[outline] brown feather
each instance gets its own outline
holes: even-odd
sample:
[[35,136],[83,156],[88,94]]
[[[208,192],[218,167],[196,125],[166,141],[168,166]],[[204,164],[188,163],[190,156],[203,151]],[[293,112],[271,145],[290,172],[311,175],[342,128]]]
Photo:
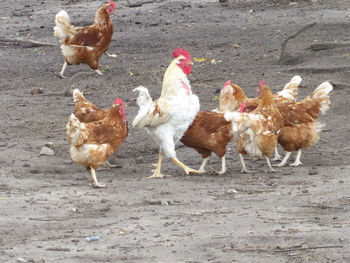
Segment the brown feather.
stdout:
[[100,56],[107,51],[110,45],[113,33],[113,24],[106,10],[106,8],[110,5],[106,4],[97,10],[95,18],[95,23],[89,26],[81,27],[75,27],[73,30],[73,36],[68,37],[64,40],[64,44],[73,50],[72,55],[64,56],[65,61],[70,65],[75,64],[85,63],[89,65],[94,70],[98,69],[99,61]]
[[200,111],[191,125],[185,133],[181,139],[181,141],[185,146],[193,148],[197,150],[201,154],[203,158],[209,157],[212,151],[213,152],[220,157],[224,156],[226,153],[226,146],[233,138],[233,133],[231,127],[231,122],[225,120],[224,114],[214,112],[210,111]]

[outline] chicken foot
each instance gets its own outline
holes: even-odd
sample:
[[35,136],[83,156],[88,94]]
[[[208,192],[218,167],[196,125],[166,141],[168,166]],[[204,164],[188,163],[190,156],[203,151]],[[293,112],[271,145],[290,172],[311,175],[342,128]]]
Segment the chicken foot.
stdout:
[[[298,166],[302,164],[302,162],[300,160],[301,155],[302,151],[300,148],[297,153],[297,155],[294,163],[290,164],[290,166]],[[282,161],[279,164],[273,165],[276,166],[280,167],[284,166],[292,153],[293,152],[287,152],[285,156]]]
[[278,164],[277,164],[273,166],[279,167],[283,167],[286,163],[292,153],[293,152],[287,152],[285,156],[282,161]]
[[163,156],[161,152],[159,152],[159,158],[157,164],[151,164],[157,168],[151,171],[155,172],[150,176],[147,178],[158,178],[171,177],[171,175],[165,175],[161,174],[161,165],[163,158]]
[[276,161],[281,160],[282,159],[282,155],[279,154],[277,146],[276,146],[274,151],[275,155],[275,157],[271,160]]
[[90,173],[93,180],[93,186],[96,188],[103,188],[107,186],[103,184],[99,184],[97,180],[96,173],[94,168],[90,166]]
[[117,56],[116,54],[110,54],[107,52],[104,53],[109,57],[114,58],[118,57]]
[[59,74],[61,78],[67,78],[63,76],[65,75],[63,75],[67,66],[68,65],[66,61],[65,60],[61,70]]
[[103,76],[103,74],[100,70],[96,69],[95,71],[98,75]]
[[198,174],[202,173],[198,170],[193,169],[189,167],[184,164],[176,157],[172,158],[171,158],[173,162],[179,166],[184,169],[185,173],[188,175],[190,173],[194,173]]
[[205,157],[207,158],[204,158],[202,163],[198,171],[201,173],[205,173],[206,171],[205,172],[205,167],[210,157]]
[[226,161],[225,154],[223,157],[221,157],[222,162],[222,166],[221,171],[216,171],[214,168],[213,170],[215,173],[220,175],[225,173],[226,171]]
[[240,153],[239,154],[239,155],[242,167],[241,173],[253,173],[257,171],[253,170],[255,171],[247,170],[244,159],[243,155]]
[[273,169],[270,162],[269,157],[265,156],[265,158],[269,167],[271,172],[275,172],[280,171],[282,170]]
[[297,155],[294,163],[290,164],[290,166],[297,166],[302,165],[302,161],[301,163],[300,159],[302,151],[300,148],[297,153]]

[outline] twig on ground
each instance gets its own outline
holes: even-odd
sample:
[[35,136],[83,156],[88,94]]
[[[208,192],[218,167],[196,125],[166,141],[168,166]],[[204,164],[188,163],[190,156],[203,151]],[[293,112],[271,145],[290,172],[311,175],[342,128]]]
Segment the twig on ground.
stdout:
[[316,25],[317,24],[315,21],[314,23],[303,26],[302,28],[290,35],[285,39],[284,40],[281,45],[281,52],[278,61],[282,61],[284,58],[286,48],[287,44],[287,42],[291,39],[295,38],[296,37],[302,32]]
[[340,43],[319,43],[311,44],[310,47],[311,50],[316,51],[331,49],[345,47],[350,47],[350,42],[344,42]]
[[56,247],[53,247],[45,249],[48,251],[57,251],[68,252],[71,250],[68,248],[64,248]]
[[292,73],[305,73],[316,74],[329,73],[333,73],[346,71],[350,71],[350,66],[341,66],[339,67],[323,68],[307,67],[291,68],[287,70],[287,72]]
[[140,1],[132,3],[129,2],[126,6],[130,8],[140,7],[145,4],[153,3],[155,1],[151,0],[148,0],[150,1]]
[[0,37],[0,43],[11,44],[18,45],[27,48],[45,46],[56,46],[56,44],[40,42],[32,40],[26,39],[18,39],[10,38]]
[[310,250],[320,249],[337,248],[343,248],[343,246],[341,245],[326,245],[322,246],[304,247],[297,247],[299,246],[293,247],[282,248],[272,249],[254,248],[248,248],[234,249],[235,251],[242,252],[265,252],[269,253],[282,252],[301,251]]

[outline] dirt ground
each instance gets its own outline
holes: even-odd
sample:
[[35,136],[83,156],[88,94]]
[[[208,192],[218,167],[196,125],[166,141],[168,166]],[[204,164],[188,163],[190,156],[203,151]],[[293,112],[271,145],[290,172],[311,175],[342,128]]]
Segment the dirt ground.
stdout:
[[[95,12],[103,1],[64,0],[60,1],[7,0],[0,3],[0,37],[30,39],[55,45],[51,46],[33,47],[0,41],[0,101],[1,105],[0,162],[0,262],[267,262],[271,263],[292,262],[350,262],[350,226],[349,209],[350,201],[349,92],[350,86],[349,47],[316,51],[310,49],[310,44],[326,42],[350,42],[350,2],[339,0],[240,0],[146,1],[139,5],[122,0],[117,2],[118,9],[112,17],[115,29],[109,52],[117,54],[117,58],[102,57],[99,65],[105,76],[97,76],[85,65],[67,67],[65,79],[57,78],[63,62],[57,39],[52,35],[54,16],[61,9],[66,9],[75,25],[89,25],[93,20]],[[296,168],[285,167],[282,172],[267,173],[265,161],[246,158],[248,168],[258,168],[260,172],[253,174],[240,174],[241,168],[234,144],[230,145],[227,157],[229,170],[223,175],[184,176],[183,171],[168,160],[164,160],[163,171],[172,174],[172,178],[157,180],[146,179],[158,157],[158,147],[144,130],[131,129],[126,142],[110,161],[119,167],[97,171],[99,181],[108,185],[106,189],[93,189],[88,171],[71,162],[64,128],[73,109],[73,102],[69,90],[80,88],[87,98],[101,107],[109,107],[115,97],[121,97],[127,104],[126,114],[130,125],[138,110],[132,89],[140,85],[148,87],[154,99],[160,95],[162,75],[170,62],[173,48],[179,45],[187,48],[193,57],[208,59],[202,62],[196,61],[190,78],[193,91],[200,97],[201,109],[208,110],[216,107],[218,91],[228,79],[240,85],[249,96],[255,96],[256,86],[262,78],[274,91],[280,90],[296,73],[304,77],[298,98],[306,97],[322,82],[328,80],[335,84],[330,96],[332,103],[330,111],[320,119],[326,125],[316,146],[303,152],[302,159],[304,165]],[[178,157],[191,167],[198,168],[201,163],[201,156],[192,149],[178,146]],[[305,26],[314,22],[318,23],[288,42],[285,61],[277,62],[283,39]],[[49,145],[54,151],[53,157],[38,154],[44,145]],[[209,165],[219,169],[222,161],[214,155]],[[99,241],[87,242],[85,237],[99,235]],[[43,94],[35,93],[40,88]]]

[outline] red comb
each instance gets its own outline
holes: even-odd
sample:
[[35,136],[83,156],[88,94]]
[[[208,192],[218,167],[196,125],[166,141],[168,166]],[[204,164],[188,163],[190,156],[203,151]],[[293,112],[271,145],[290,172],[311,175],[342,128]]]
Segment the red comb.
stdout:
[[231,84],[231,80],[229,80],[224,84],[224,88],[225,87]]
[[261,79],[259,87],[260,86],[261,86],[265,85],[263,79],[262,81]]
[[240,107],[239,111],[240,113],[244,112],[244,108],[246,107],[246,103],[244,102],[243,102]]
[[114,10],[116,8],[116,4],[112,1],[107,2],[113,7]]
[[176,58],[182,55],[183,56],[188,60],[191,60],[191,54],[184,48],[183,47],[182,51],[180,47],[176,48],[175,48],[173,52],[173,57]]
[[116,98],[113,103],[114,104],[122,104],[123,106],[124,102],[121,100],[123,99],[117,98]]

